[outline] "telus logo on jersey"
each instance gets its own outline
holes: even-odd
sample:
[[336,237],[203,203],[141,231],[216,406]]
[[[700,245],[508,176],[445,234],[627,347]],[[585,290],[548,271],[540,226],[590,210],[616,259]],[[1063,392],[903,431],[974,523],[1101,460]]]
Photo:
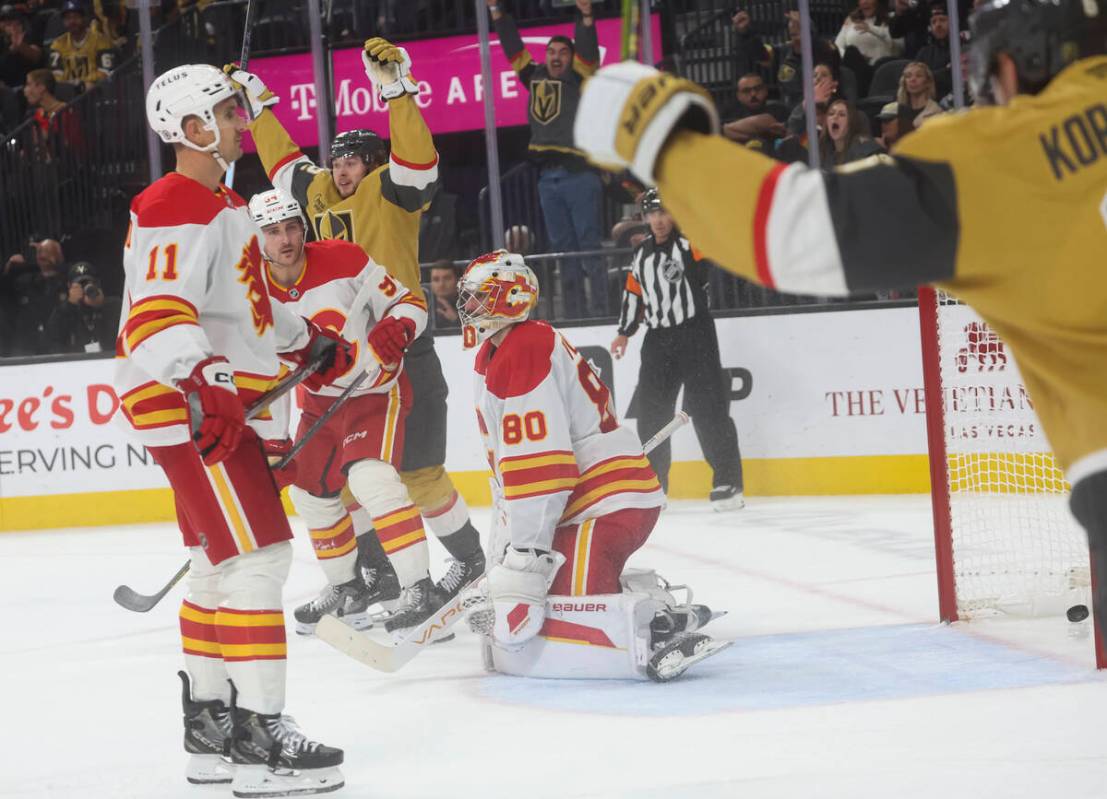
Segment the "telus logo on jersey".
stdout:
[[246,286],[248,300],[251,306],[254,329],[259,337],[263,335],[266,329],[274,326],[272,310],[269,297],[262,276],[262,257],[256,234],[243,249],[242,256],[235,267],[239,274],[238,281]]

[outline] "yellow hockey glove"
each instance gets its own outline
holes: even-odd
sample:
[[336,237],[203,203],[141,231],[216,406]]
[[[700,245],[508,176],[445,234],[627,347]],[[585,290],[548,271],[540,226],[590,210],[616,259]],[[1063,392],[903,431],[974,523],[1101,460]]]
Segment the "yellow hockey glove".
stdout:
[[390,100],[406,94],[418,95],[418,87],[410,75],[411,60],[405,48],[394,45],[382,38],[375,37],[366,40],[361,55],[367,77],[383,99]]
[[224,66],[223,70],[234,84],[243,94],[250,107],[251,118],[256,119],[265,108],[277,104],[281,99],[271,92],[261,78],[255,74],[242,70],[238,64],[232,63]]
[[592,162],[613,172],[628,168],[647,185],[655,185],[654,170],[658,158],[668,138],[675,130],[686,128],[706,133],[717,133],[719,129],[718,113],[708,91],[692,82],[638,63],[626,61],[603,68],[585,83],[574,126],[574,136],[577,147],[587,153]]

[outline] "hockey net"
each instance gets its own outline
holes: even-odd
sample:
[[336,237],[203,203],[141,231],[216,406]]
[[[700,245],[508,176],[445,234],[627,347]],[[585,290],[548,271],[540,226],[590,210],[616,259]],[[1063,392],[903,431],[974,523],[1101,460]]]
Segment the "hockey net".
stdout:
[[944,294],[928,289],[920,292],[920,311],[941,617],[947,621],[1003,614],[1034,616],[1061,614],[1074,604],[1090,604],[1089,556],[1085,536],[1067,508],[1069,486],[1049,447],[1011,354],[996,334],[967,306]]

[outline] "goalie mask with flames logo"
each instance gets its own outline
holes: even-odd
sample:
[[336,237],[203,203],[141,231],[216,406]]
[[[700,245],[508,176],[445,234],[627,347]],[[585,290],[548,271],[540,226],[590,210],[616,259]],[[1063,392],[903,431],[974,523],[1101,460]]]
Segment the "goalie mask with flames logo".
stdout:
[[477,257],[469,264],[459,281],[457,306],[463,329],[463,343],[466,348],[474,347],[507,326],[526,320],[537,304],[539,289],[536,275],[519,254],[500,250]]

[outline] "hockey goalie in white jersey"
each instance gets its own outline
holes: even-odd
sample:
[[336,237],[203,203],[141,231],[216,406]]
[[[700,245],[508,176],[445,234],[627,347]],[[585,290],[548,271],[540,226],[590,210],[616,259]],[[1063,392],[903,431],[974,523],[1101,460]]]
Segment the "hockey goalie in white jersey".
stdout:
[[673,679],[693,664],[727,646],[695,631],[713,617],[703,605],[679,604],[655,571],[623,570],[628,557],[648,539],[666,499],[635,434],[618,423],[607,387],[563,335],[545,322],[527,320],[538,299],[538,280],[521,256],[500,250],[471,261],[459,283],[458,304],[466,347],[482,344],[475,361],[477,419],[492,469],[496,509],[489,554],[488,602],[470,613],[470,626],[490,637],[490,666],[503,673],[540,677]]

